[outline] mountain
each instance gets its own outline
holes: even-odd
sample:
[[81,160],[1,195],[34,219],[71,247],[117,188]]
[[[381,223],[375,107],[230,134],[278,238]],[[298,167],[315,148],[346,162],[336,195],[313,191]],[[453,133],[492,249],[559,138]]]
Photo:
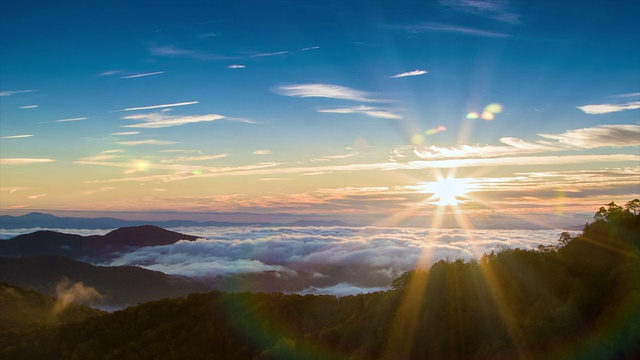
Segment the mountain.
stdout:
[[49,255],[60,255],[78,259],[102,259],[111,257],[121,251],[131,248],[172,244],[182,240],[195,241],[197,237],[183,234],[148,225],[121,228],[104,235],[83,236],[52,231],[37,231],[32,233],[20,235],[8,240],[0,241],[0,256],[26,256]]
[[50,296],[16,286],[0,283],[0,334],[4,331],[30,328],[36,326],[49,325],[53,325],[76,322],[95,316],[103,315],[104,312],[82,305],[74,303],[70,304],[60,311],[56,311],[57,300]]
[[97,266],[59,256],[40,256],[36,257],[0,257],[0,282],[16,285],[37,291],[52,296],[56,296],[60,284],[64,282],[71,284],[82,282],[83,287],[92,288],[103,297],[96,305],[111,307],[120,307],[165,298],[171,298],[185,295],[194,292],[210,291],[211,288],[193,280],[182,277],[168,275],[161,272],[149,270],[133,266],[117,266],[113,267]]

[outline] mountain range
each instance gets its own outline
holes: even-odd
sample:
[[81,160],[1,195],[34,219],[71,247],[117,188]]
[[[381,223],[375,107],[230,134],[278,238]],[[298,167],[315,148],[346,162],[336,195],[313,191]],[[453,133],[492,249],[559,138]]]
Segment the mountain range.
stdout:
[[37,212],[34,212],[19,216],[0,215],[0,229],[24,229],[39,228],[62,229],[66,228],[81,229],[109,229],[145,225],[152,225],[165,228],[187,227],[198,226],[349,226],[351,225],[338,220],[300,220],[289,223],[251,223],[207,221],[202,222],[186,220],[152,221],[136,220],[126,220],[108,217],[93,218],[75,217],[60,217],[49,214]]

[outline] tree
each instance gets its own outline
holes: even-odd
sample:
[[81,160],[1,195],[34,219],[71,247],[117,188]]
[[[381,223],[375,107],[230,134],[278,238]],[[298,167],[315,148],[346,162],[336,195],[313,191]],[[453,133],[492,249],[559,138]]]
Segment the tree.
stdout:
[[625,210],[628,212],[633,213],[633,215],[637,216],[640,212],[640,200],[637,198],[627,202],[625,205]]
[[559,245],[559,246],[563,247],[567,245],[573,239],[569,233],[567,232],[562,232],[558,241]]

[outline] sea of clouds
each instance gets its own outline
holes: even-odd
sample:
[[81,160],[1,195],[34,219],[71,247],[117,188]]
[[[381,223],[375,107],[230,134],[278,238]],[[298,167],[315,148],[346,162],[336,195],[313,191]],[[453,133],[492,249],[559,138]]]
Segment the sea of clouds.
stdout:
[[387,289],[393,280],[404,272],[416,268],[427,268],[440,259],[463,260],[480,259],[483,254],[502,248],[534,249],[541,245],[556,245],[562,230],[504,230],[355,227],[183,227],[170,230],[201,237],[195,241],[181,241],[172,245],[140,248],[121,255],[106,265],[134,265],[166,273],[185,276],[216,284],[218,288],[225,290],[281,291],[302,293],[346,295]]

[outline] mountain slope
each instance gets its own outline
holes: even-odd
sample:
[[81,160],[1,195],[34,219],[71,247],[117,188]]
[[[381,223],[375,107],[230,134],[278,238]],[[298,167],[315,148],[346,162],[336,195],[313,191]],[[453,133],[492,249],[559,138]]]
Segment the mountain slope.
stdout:
[[104,314],[102,311],[78,304],[71,304],[60,311],[56,311],[56,299],[50,296],[16,286],[0,283],[0,332],[9,330],[24,329],[36,326],[49,325],[55,325],[65,323],[78,322],[87,318]]
[[199,292],[211,290],[207,286],[192,280],[132,266],[124,266],[108,267],[96,266],[60,256],[42,256],[38,257],[0,257],[0,282],[11,284],[35,290],[52,296],[56,296],[56,286],[63,281],[73,283],[82,282],[84,286],[93,288],[104,297],[98,304],[104,306],[124,307],[128,305],[170,297],[178,297],[194,292]]

